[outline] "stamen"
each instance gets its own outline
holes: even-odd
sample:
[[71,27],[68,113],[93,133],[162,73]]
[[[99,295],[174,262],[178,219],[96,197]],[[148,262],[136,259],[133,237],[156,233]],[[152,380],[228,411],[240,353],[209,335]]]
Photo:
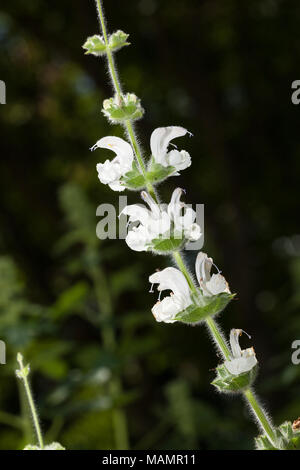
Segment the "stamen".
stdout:
[[186,132],[188,133],[189,137],[193,137],[194,135],[189,131]]
[[246,331],[242,330],[240,331],[244,333],[245,333],[250,340],[251,338],[251,337]]
[[160,302],[160,298],[161,298],[162,291],[159,291],[158,302]]
[[217,266],[215,263],[212,263],[213,266],[217,269],[218,273],[219,274],[223,273],[222,272]]
[[91,148],[90,146],[90,151],[93,151],[98,147],[97,144],[94,144]]
[[154,285],[152,282],[151,287],[149,291],[149,293],[154,293],[153,287]]
[[177,145],[175,145],[175,144],[170,142],[170,144],[169,145],[174,147],[174,148],[178,149]]

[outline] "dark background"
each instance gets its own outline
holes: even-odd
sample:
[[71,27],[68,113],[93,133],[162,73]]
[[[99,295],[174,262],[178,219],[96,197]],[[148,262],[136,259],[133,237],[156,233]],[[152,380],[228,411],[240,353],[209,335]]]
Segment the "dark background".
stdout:
[[[102,99],[112,96],[103,60],[85,55],[81,47],[88,36],[98,33],[94,1],[2,0],[0,19],[0,77],[7,85],[7,104],[1,106],[0,221],[0,338],[7,343],[7,365],[0,366],[0,449],[20,448],[33,440],[20,386],[14,376],[16,352],[21,350],[31,365],[32,383],[46,441],[57,440],[70,449],[107,449],[116,447],[113,425],[114,412],[121,407],[126,412],[131,444],[133,449],[251,449],[257,431],[242,400],[218,395],[210,384],[218,361],[205,328],[155,323],[150,310],[156,299],[149,293],[148,276],[158,267],[165,267],[169,260],[130,251],[123,240],[98,241],[95,235],[97,206],[104,202],[117,203],[118,195],[98,181],[95,165],[104,158],[104,151],[89,152],[89,147],[105,134],[123,135],[120,126],[110,127],[101,113]],[[149,151],[149,138],[154,127],[179,124],[193,132],[193,139],[184,138],[175,142],[191,153],[193,165],[178,177],[169,179],[159,191],[166,202],[176,185],[187,189],[186,202],[205,204],[205,249],[222,270],[237,296],[220,318],[225,334],[233,327],[246,329],[253,339],[242,338],[243,347],[254,346],[261,367],[256,386],[276,424],[300,416],[300,366],[291,364],[292,342],[300,338],[299,295],[300,268],[299,199],[299,108],[291,103],[291,83],[300,77],[300,9],[297,1],[264,0],[238,1],[113,0],[105,2],[109,30],[122,29],[130,34],[131,46],[118,52],[116,58],[125,91],[135,92],[141,99],[147,114],[136,126],[146,156]],[[110,376],[122,381],[124,390],[111,397]],[[113,327],[117,345],[108,348],[102,337]],[[105,320],[107,312],[114,314],[110,323]],[[129,201],[136,201],[138,194],[129,194]]]

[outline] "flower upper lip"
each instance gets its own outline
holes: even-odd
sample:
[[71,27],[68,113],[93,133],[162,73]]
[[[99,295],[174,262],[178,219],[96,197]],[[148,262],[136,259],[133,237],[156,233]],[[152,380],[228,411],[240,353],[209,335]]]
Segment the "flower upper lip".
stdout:
[[101,182],[110,186],[112,190],[121,191],[125,189],[121,183],[120,178],[132,169],[132,165],[134,157],[132,148],[128,142],[116,136],[107,136],[97,141],[95,145],[91,149],[92,151],[98,148],[104,148],[112,151],[116,154],[115,158],[111,160],[106,160],[103,164],[98,162],[97,166],[98,176]]
[[[178,151],[177,149],[173,149],[168,153],[168,147],[172,139],[186,135],[188,131],[182,127],[178,126],[169,126],[167,127],[161,127],[154,130],[151,136],[150,140],[150,144],[151,152],[156,162],[161,164],[163,166],[172,166],[172,160],[177,170],[184,169],[191,165],[191,161],[190,157],[188,153],[184,151]],[[178,162],[178,168],[176,163],[176,159]]]

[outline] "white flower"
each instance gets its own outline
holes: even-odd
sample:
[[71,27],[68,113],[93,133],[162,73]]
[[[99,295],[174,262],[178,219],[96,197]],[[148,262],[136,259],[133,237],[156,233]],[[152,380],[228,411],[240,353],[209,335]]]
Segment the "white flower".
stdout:
[[234,375],[238,375],[250,371],[257,363],[257,361],[253,347],[249,348],[245,350],[241,350],[239,343],[239,338],[244,330],[238,329],[232,329],[230,333],[230,342],[232,353],[233,359],[224,361],[225,366],[230,373]]
[[[161,291],[168,289],[172,290],[171,296],[164,298],[161,302],[160,299],[152,309],[152,312],[157,321],[163,321],[168,323],[175,322],[174,318],[177,314],[185,309],[193,303],[188,283],[182,272],[175,268],[169,267],[160,272],[156,272],[149,277],[149,280],[152,284],[159,283],[158,290]],[[195,267],[198,281],[202,290],[204,296],[209,296],[216,295],[222,292],[230,293],[228,285],[223,276],[219,273],[210,277],[210,270],[213,264],[212,259],[207,257],[205,253],[200,252],[197,257]],[[206,271],[201,276],[201,269]],[[209,282],[203,282],[203,277]],[[237,349],[233,347],[233,351],[237,351]],[[150,292],[152,292],[152,286]]]
[[162,271],[156,272],[149,277],[149,281],[153,284],[159,283],[157,288],[160,292],[164,290],[172,290],[171,294],[162,300],[157,302],[152,309],[152,312],[157,322],[174,323],[176,314],[187,308],[192,302],[190,295],[190,290],[187,282],[183,274],[177,269],[172,267],[168,267]]
[[132,148],[129,143],[118,137],[114,136],[107,136],[97,141],[97,143],[90,150],[94,150],[97,148],[105,148],[114,151],[117,156],[112,160],[106,160],[103,164],[101,163],[97,164],[98,177],[103,184],[108,184],[110,188],[116,191],[123,191],[125,188],[120,180],[121,177],[131,170],[134,157]]
[[175,149],[168,151],[168,147],[171,140],[177,137],[184,136],[188,131],[182,127],[174,126],[170,126],[168,127],[164,127],[158,128],[154,130],[151,136],[150,142],[151,152],[154,158],[155,162],[160,164],[165,167],[169,166],[173,166],[178,171],[185,169],[191,165],[191,158],[188,152]]
[[[173,236],[178,239],[193,240],[197,240],[201,234],[200,228],[194,221],[197,213],[190,208],[186,207],[184,203],[180,202],[180,198],[183,190],[179,188],[174,190],[171,201],[165,210],[157,204],[149,194],[143,191],[141,194],[143,199],[148,205],[150,209],[144,206],[136,204],[125,207],[121,213],[129,216],[129,223],[134,222],[139,222],[139,224],[129,231],[126,240],[127,245],[132,249],[136,251],[146,251],[152,248],[152,241],[163,235],[166,240]],[[183,210],[185,210],[185,214],[181,215]]]
[[121,213],[129,216],[129,223],[134,222],[139,222],[138,226],[133,227],[133,229],[129,231],[126,237],[126,243],[132,250],[139,251],[147,251],[151,244],[152,240],[169,231],[170,229],[170,219],[167,213],[161,210],[150,195],[143,191],[141,194],[143,199],[148,205],[150,209],[148,209],[144,206],[137,204],[126,206]]
[[[183,235],[187,240],[191,241],[195,241],[199,239],[201,235],[201,229],[199,225],[193,222],[196,218],[196,212],[192,209],[180,201],[181,196],[184,191],[180,188],[176,188],[173,192],[171,200],[168,206],[168,213],[170,218],[173,222],[174,226],[174,231],[179,234]],[[184,215],[181,214],[184,210]]]
[[210,272],[212,267],[214,264],[212,258],[208,258],[207,254],[199,251],[196,261],[195,266],[196,276],[204,296],[208,296],[217,295],[224,292],[230,294],[230,290],[225,278],[221,274],[220,272],[211,276]]

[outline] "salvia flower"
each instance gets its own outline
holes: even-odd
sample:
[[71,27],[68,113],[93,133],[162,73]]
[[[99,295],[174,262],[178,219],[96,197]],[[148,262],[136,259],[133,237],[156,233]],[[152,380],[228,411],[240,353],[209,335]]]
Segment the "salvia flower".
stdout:
[[187,130],[182,127],[176,126],[169,126],[155,129],[151,136],[150,142],[151,152],[155,162],[165,167],[171,166],[175,168],[177,172],[185,169],[191,165],[191,158],[188,152],[184,150],[179,151],[177,148],[170,150],[169,149],[170,142],[175,138],[183,136],[187,134],[192,135]]
[[171,294],[156,303],[152,309],[152,312],[157,322],[174,323],[176,314],[187,308],[192,303],[189,286],[183,274],[177,268],[169,267],[161,271],[159,271],[153,274],[149,277],[149,281],[153,284],[158,284],[157,289],[160,293],[165,290],[171,290]]
[[123,191],[125,187],[121,179],[125,174],[131,171],[134,157],[132,148],[128,142],[116,136],[109,136],[99,139],[91,149],[93,151],[97,148],[104,148],[113,151],[117,156],[112,160],[107,160],[103,163],[98,163],[96,168],[98,173],[99,180],[104,184],[108,184],[111,189],[115,191]]
[[[213,264],[212,259],[207,257],[205,253],[200,252],[197,257],[195,266],[197,277],[200,287],[198,290],[195,285],[196,293],[191,293],[189,286],[186,279],[179,269],[170,267],[155,273],[148,278],[151,284],[159,283],[158,289],[160,292],[166,289],[171,290],[171,295],[161,300],[159,299],[152,309],[152,313],[157,321],[163,321],[168,323],[172,323],[176,321],[182,321],[186,323],[198,323],[208,316],[217,314],[223,309],[232,297],[228,285],[223,276],[219,273],[210,277],[210,269]],[[209,260],[206,270],[206,279],[209,286],[203,289],[203,274],[201,276],[200,261],[204,259]],[[224,299],[220,299],[219,294],[226,294]],[[221,283],[220,276],[224,279]]]
[[[196,212],[180,201],[183,190],[177,187],[174,191],[169,205],[165,208],[157,204],[149,194],[143,191],[140,195],[150,208],[137,204],[131,205],[124,208],[120,215],[123,214],[129,216],[129,223],[134,222],[139,223],[129,231],[126,238],[126,242],[129,247],[136,251],[146,251],[151,250],[159,252],[169,252],[179,248],[183,244],[187,241],[194,241],[199,239],[201,235],[201,230],[198,224],[194,223],[196,216]],[[184,215],[181,213],[185,211]]]
[[230,333],[230,343],[232,354],[232,360],[226,360],[224,364],[227,370],[233,375],[239,375],[248,372],[256,366],[257,362],[256,356],[253,347],[242,350],[239,344],[239,338],[244,330],[238,329],[232,329]]
[[214,264],[213,259],[208,257],[206,253],[199,252],[196,259],[195,268],[197,279],[204,296],[210,296],[217,295],[223,292],[230,294],[229,286],[225,278],[221,275],[220,271],[216,274],[210,275],[211,269]]

